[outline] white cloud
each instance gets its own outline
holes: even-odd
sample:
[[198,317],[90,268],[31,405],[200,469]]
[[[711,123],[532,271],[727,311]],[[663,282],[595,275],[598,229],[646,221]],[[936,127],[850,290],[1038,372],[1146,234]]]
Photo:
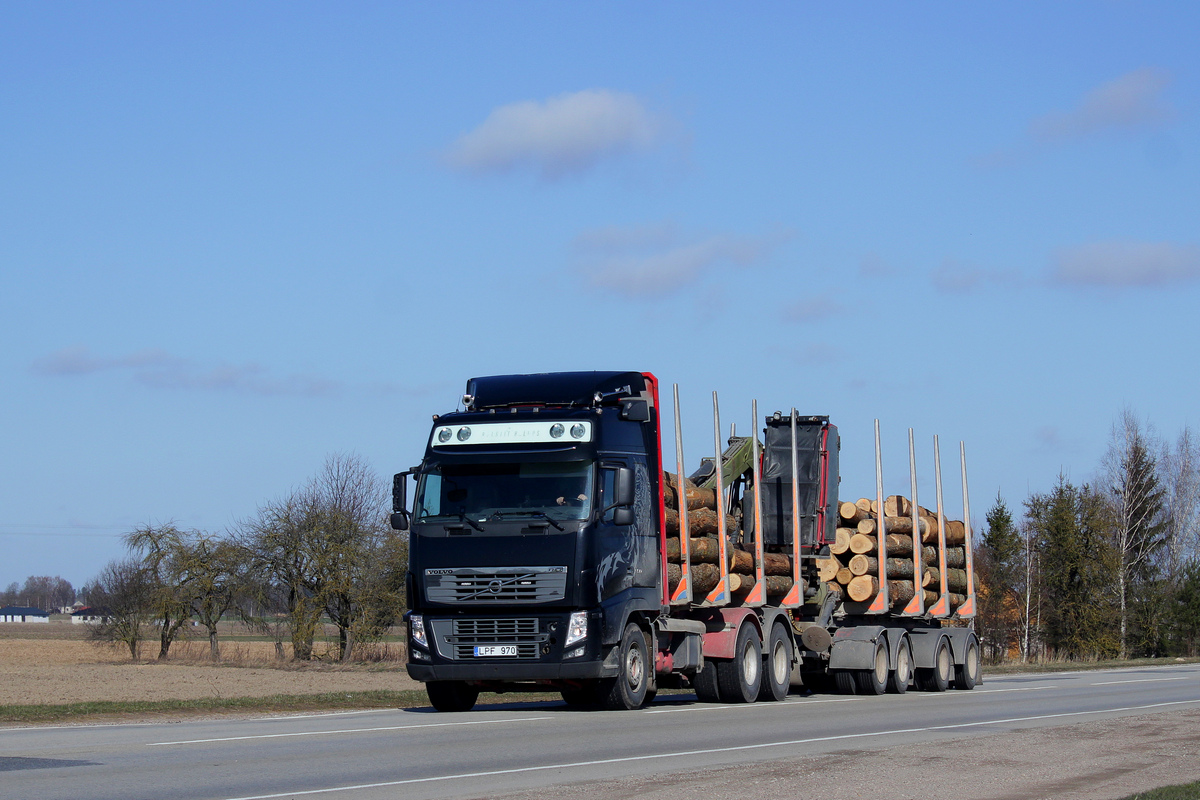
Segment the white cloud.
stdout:
[[336,383],[320,378],[297,375],[280,377],[271,375],[268,370],[256,364],[201,366],[158,349],[144,350],[126,356],[112,357],[94,356],[86,346],[75,346],[62,349],[36,360],[30,368],[37,374],[61,377],[78,377],[104,372],[123,372],[131,375],[136,382],[157,388],[211,391],[228,391],[262,395],[314,396],[333,394],[339,388]]
[[1060,250],[1056,255],[1052,275],[1055,281],[1062,284],[1097,286],[1135,286],[1150,287],[1181,283],[1200,279],[1200,247],[1163,242],[1105,241]]
[[833,298],[827,295],[818,296],[805,298],[792,303],[784,308],[783,317],[785,321],[800,323],[815,322],[842,314],[845,310],[841,304]]
[[947,259],[929,274],[935,288],[945,293],[969,293],[987,286],[1004,286],[1011,287],[1019,284],[1019,278],[1014,272],[996,270],[953,259]]
[[541,102],[528,100],[496,108],[477,128],[459,137],[446,154],[446,162],[455,169],[477,174],[511,171],[518,168],[530,168],[551,180],[590,169],[603,159],[626,153],[649,150],[662,140],[665,121],[648,110],[635,95],[603,89],[591,89],[562,95]]
[[1123,75],[1088,92],[1079,104],[1069,110],[1051,113],[1033,121],[1030,127],[1030,137],[1039,142],[1050,143],[1079,138],[1103,131],[1152,127],[1173,119],[1175,113],[1162,99],[1162,94],[1170,82],[1170,77],[1165,71],[1151,68],[1141,68]]
[[1046,114],[1031,121],[1024,139],[1015,145],[999,149],[976,159],[977,166],[988,168],[1004,167],[1019,163],[1047,148],[1107,133],[1152,130],[1174,120],[1178,115],[1162,96],[1170,83],[1170,74],[1163,70],[1144,66],[1091,89],[1072,107]]
[[590,285],[629,297],[653,297],[673,294],[699,281],[705,273],[726,266],[746,267],[767,257],[774,248],[790,237],[790,233],[782,232],[756,237],[745,237],[722,234],[691,240],[683,239],[673,226],[668,224],[627,229],[607,228],[585,232],[576,237],[574,244],[577,255],[577,270]]

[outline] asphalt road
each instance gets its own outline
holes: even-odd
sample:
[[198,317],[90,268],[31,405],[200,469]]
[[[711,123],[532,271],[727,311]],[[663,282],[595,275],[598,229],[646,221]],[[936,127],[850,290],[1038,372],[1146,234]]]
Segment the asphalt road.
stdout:
[[483,707],[463,714],[439,714],[427,708],[248,719],[211,719],[173,723],[40,727],[0,729],[0,800],[174,798],[477,798],[579,782],[643,776],[659,781],[668,773],[761,763],[766,770],[791,759],[849,750],[869,751],[903,745],[928,752],[931,743],[965,741],[998,733],[1200,708],[1200,666],[1190,665],[988,678],[973,691],[856,697],[822,694],[790,697],[786,702],[731,706],[696,703],[690,696],[669,696],[638,712],[579,712],[555,701]]

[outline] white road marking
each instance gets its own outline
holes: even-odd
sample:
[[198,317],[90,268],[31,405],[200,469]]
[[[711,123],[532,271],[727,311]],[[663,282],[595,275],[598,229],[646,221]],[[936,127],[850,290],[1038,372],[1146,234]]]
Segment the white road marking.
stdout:
[[796,699],[770,703],[735,705],[711,704],[673,708],[646,709],[643,713],[650,714],[679,713],[684,712],[733,711],[742,710],[770,708],[799,705],[809,706],[815,704],[838,702],[852,702],[855,698],[842,698],[826,699],[820,700]]
[[552,717],[534,717],[528,718],[483,720],[421,724],[321,731],[310,731],[228,737],[162,742],[147,743],[147,746],[165,746],[280,738],[379,732],[444,727],[534,721],[550,719]]
[[1092,683],[1089,686],[1099,686],[1119,684],[1137,683],[1146,682],[1159,682],[1185,680],[1194,680],[1193,676],[1187,676],[1183,677],[1135,679]]
[[587,767],[651,760],[735,752],[822,742],[932,731],[957,729],[1129,711],[1141,711],[1172,706],[1200,704],[1200,699],[1146,705],[981,721],[975,722],[820,737],[746,745],[703,749],[537,766],[391,781],[233,798],[226,800],[275,800],[281,798],[390,787],[424,783]]

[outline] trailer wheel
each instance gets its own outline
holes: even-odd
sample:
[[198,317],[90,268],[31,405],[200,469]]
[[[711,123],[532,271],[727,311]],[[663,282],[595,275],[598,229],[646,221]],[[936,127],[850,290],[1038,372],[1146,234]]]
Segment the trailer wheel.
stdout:
[[721,701],[717,685],[716,662],[707,658],[702,668],[692,679],[692,684],[698,700],[702,702],[715,703]]
[[954,683],[954,688],[961,690],[971,690],[978,682],[981,669],[980,662],[980,653],[977,639],[972,635],[968,641],[963,664],[955,666]]
[[649,668],[648,649],[645,636],[636,623],[631,622],[626,626],[619,648],[619,675],[615,678],[606,679],[602,682],[604,707],[615,710],[626,709],[631,710],[639,708],[644,705],[649,684]]
[[887,689],[890,693],[902,694],[906,692],[913,675],[911,645],[906,635],[901,641],[896,660],[896,668],[890,672]]
[[858,693],[866,695],[876,695],[883,694],[886,689],[889,675],[889,663],[886,639],[881,635],[876,642],[873,663],[873,668],[865,670],[856,670],[854,675]]
[[739,629],[735,643],[733,659],[717,661],[717,687],[721,701],[728,703],[752,703],[758,698],[762,677],[762,644],[756,626],[748,622],[744,622]]
[[426,684],[426,691],[432,706],[439,712],[462,712],[469,711],[476,703],[479,693],[479,689],[469,686],[465,681],[433,681]]
[[934,658],[934,668],[918,669],[916,675],[918,687],[924,691],[942,692],[948,688],[953,671],[953,664],[948,641],[943,637],[938,643]]
[[838,693],[852,695],[856,693],[856,684],[853,671],[844,669],[830,670]]
[[786,698],[790,687],[792,652],[790,635],[782,624],[774,624],[771,629],[765,656],[765,669],[758,696],[759,701],[781,701]]

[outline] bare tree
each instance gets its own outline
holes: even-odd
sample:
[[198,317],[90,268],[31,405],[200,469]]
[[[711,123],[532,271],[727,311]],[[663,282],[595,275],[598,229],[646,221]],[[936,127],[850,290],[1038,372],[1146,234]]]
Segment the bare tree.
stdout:
[[208,633],[211,661],[220,661],[218,626],[222,618],[233,606],[244,580],[244,567],[241,550],[231,541],[223,540],[202,532],[193,532],[182,541],[181,565],[186,572],[186,579],[182,582],[191,612],[200,623],[204,625]]
[[137,528],[123,537],[125,544],[134,552],[141,556],[152,587],[151,600],[159,632],[160,647],[157,660],[167,659],[171,645],[191,616],[189,555],[187,551],[186,535],[171,524],[158,526],[148,525]]
[[383,619],[390,626],[402,604],[405,565],[398,563],[395,537],[386,526],[388,488],[360,458],[352,455],[329,456],[320,472],[304,486],[287,497],[260,508],[258,516],[242,525],[240,539],[262,584],[273,586],[283,596],[291,625],[294,658],[310,659],[315,633],[322,613],[338,628],[338,657],[346,661],[351,657],[356,637],[377,631]]
[[1185,426],[1177,438],[1173,448],[1164,444],[1159,461],[1162,483],[1165,489],[1164,508],[1167,525],[1164,553],[1164,569],[1172,584],[1179,584],[1185,566],[1191,562],[1200,562],[1200,442],[1190,428]]
[[110,562],[88,586],[88,600],[101,613],[101,622],[90,625],[89,635],[93,640],[120,643],[128,647],[132,661],[138,661],[143,629],[153,617],[153,580],[145,566],[137,559]]

